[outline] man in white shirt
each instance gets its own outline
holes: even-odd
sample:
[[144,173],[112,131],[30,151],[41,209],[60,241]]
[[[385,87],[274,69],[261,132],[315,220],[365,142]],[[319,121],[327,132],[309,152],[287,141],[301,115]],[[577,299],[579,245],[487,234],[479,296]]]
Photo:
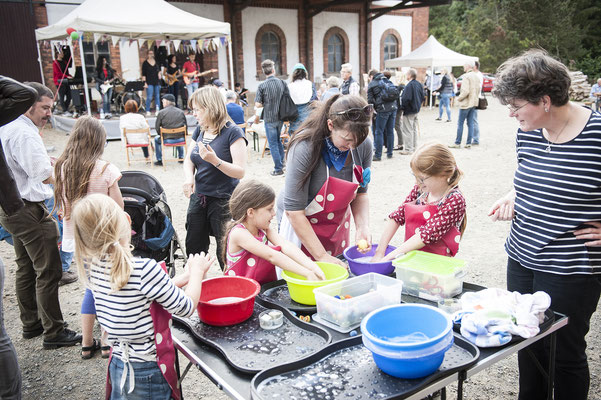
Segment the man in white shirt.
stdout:
[[19,306],[24,338],[29,339],[44,334],[43,347],[49,349],[73,345],[81,342],[81,335],[65,327],[58,296],[58,288],[62,273],[61,261],[57,244],[58,238],[57,226],[44,205],[44,201],[54,195],[49,184],[53,183],[52,166],[39,132],[51,117],[53,100],[53,94],[49,89],[38,83],[26,83],[37,91],[37,100],[30,109],[14,121],[0,128],[0,140],[5,153],[7,164],[14,177],[25,206],[15,214],[9,216],[0,208],[0,223],[13,237],[17,268],[16,273],[16,294]]
[[599,112],[601,104],[601,78],[597,79],[597,83],[592,86],[590,94],[591,102],[592,100],[595,104],[595,109],[598,113]]
[[[478,119],[477,120],[478,112],[477,107],[474,111],[474,116],[473,121],[474,125],[473,127],[473,131],[472,146],[479,146],[479,139],[480,135]],[[480,65],[479,61],[475,61],[473,71],[477,76],[479,80],[479,89],[478,98],[482,98],[482,94],[484,79],[482,72],[479,71],[479,67]]]
[[342,85],[340,87],[340,92],[344,95],[348,94],[353,95],[360,95],[360,87],[358,82],[356,82],[352,76],[352,64],[346,63],[341,65],[341,70],[340,74],[343,81]]

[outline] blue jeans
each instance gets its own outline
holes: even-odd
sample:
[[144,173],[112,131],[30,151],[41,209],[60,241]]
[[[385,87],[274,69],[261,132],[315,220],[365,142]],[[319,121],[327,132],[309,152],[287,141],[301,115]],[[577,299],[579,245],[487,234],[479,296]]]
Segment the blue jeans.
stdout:
[[[60,246],[59,250],[61,261],[62,267],[62,271],[65,272],[69,270],[73,257],[73,252],[64,252]],[[63,222],[59,220],[56,209],[51,215],[56,222],[58,227],[59,235],[59,242],[62,242],[63,228]],[[45,201],[46,207],[50,213],[54,205],[54,196]]]
[[478,121],[477,117],[478,115],[478,111],[475,107],[474,109],[473,124],[473,132],[472,143],[475,144],[479,144],[479,140],[480,134]]
[[197,82],[193,82],[187,85],[186,84],[186,88],[188,93],[188,102],[191,98],[193,93],[198,89],[199,85],[199,83]]
[[443,106],[446,110],[448,120],[451,120],[451,114],[450,103],[451,93],[444,93],[440,95],[439,110],[439,119],[441,119],[443,114]]
[[[184,159],[184,148],[183,143],[184,145],[183,139],[164,139],[164,142],[169,144],[178,143],[182,143],[182,146],[175,147],[177,148],[178,157],[180,159]],[[156,136],[155,139],[155,148],[157,161],[162,161],[162,147],[160,139],[160,136]]]
[[145,400],[149,399],[158,400],[169,400],[171,396],[171,389],[158,366],[156,362],[131,362],[134,372],[134,380],[135,384],[133,392],[129,393],[129,377],[128,375],[122,392],[120,386],[123,372],[129,374],[128,368],[126,369],[124,363],[116,357],[112,357],[109,366],[109,375],[112,383],[111,400]]
[[380,112],[376,115],[375,142],[375,152],[374,157],[381,158],[384,141],[384,136],[386,136],[387,146],[387,154],[390,158],[393,154],[394,142],[394,124],[396,116],[396,110],[393,112]]
[[160,86],[158,85],[148,85],[147,90],[146,107],[146,111],[149,112],[150,110],[151,102],[153,97],[154,97],[156,109],[157,114],[160,109]]
[[113,90],[112,86],[107,92],[108,93],[103,94],[101,89],[100,87],[101,83],[97,83],[97,89],[100,93],[102,97],[102,112],[106,114],[110,114],[110,108],[113,91]]
[[[507,265],[507,290],[525,294],[543,290],[552,298],[551,310],[567,315],[569,319],[569,324],[557,331],[557,339],[554,390],[554,400],[587,400],[590,382],[590,378],[586,352],[587,343],[585,338],[590,326],[590,320],[597,307],[601,293],[601,275],[559,275],[532,270],[524,267],[517,261],[509,258]],[[518,351],[519,381],[519,399],[538,400],[547,399],[547,388],[546,379],[541,373],[526,350]],[[528,348],[546,371],[549,364],[549,340],[541,340],[531,344]]]
[[276,121],[274,122],[265,122],[265,127],[266,135],[271,155],[274,162],[274,169],[277,173],[283,170],[284,154],[284,149],[281,140],[280,136],[283,123],[282,121]]
[[305,103],[307,104],[303,104],[297,105],[298,115],[297,119],[294,122],[293,120],[290,124],[289,133],[292,137],[292,134],[296,132],[298,128],[305,120],[308,116],[311,110],[310,105],[310,103]]
[[467,119],[468,131],[468,136],[465,144],[470,144],[472,143],[474,124],[475,107],[466,109],[460,109],[459,111],[457,131],[457,136],[455,142],[457,145],[461,144],[464,123]]

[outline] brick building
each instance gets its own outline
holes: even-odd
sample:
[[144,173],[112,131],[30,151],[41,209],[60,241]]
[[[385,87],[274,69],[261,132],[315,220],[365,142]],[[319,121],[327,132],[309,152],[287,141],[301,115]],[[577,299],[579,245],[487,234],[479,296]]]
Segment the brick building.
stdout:
[[[317,82],[331,75],[339,75],[340,63],[350,62],[353,66],[353,77],[360,82],[360,75],[372,68],[380,69],[386,59],[405,55],[423,43],[428,37],[429,8],[424,6],[444,3],[444,0],[421,1],[406,2],[390,1],[341,1],[337,2],[320,0],[192,0],[182,1],[177,0],[169,2],[179,8],[200,16],[231,23],[234,79],[253,91],[264,78],[260,69],[260,62],[266,58],[275,59],[278,73],[281,77],[286,77],[298,61],[306,65],[311,79]],[[110,39],[95,41],[93,35],[89,34],[85,37],[84,49],[88,71],[92,71],[99,55],[110,55],[111,65],[128,80],[136,80],[140,75],[140,67],[148,50],[147,44],[139,46],[137,41],[112,43]],[[81,0],[46,1],[24,4],[31,8],[34,27],[40,27],[55,23],[80,4]],[[225,82],[229,82],[227,49],[223,45],[217,51],[198,53],[197,59],[204,71],[215,67],[219,70],[218,77]],[[45,84],[53,88],[52,73],[53,45],[44,42],[40,47]],[[76,66],[80,64],[79,50],[72,51]],[[163,50],[167,54],[174,52],[173,43]],[[177,61],[184,63],[186,56],[181,50]],[[392,9],[404,5],[405,9]]]

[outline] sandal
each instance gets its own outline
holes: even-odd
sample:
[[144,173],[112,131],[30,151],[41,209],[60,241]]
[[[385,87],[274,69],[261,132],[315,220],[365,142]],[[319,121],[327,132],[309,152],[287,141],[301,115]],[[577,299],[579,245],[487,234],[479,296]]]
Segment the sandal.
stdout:
[[[85,360],[90,359],[93,357],[97,350],[98,350],[102,347],[100,347],[100,342],[96,339],[94,338],[91,346],[82,346],[81,349],[81,358]],[[83,353],[86,352],[90,352],[86,354]]]
[[101,346],[100,348],[101,352],[101,356],[103,359],[107,359],[110,357],[111,351],[111,346],[107,345],[105,346]]

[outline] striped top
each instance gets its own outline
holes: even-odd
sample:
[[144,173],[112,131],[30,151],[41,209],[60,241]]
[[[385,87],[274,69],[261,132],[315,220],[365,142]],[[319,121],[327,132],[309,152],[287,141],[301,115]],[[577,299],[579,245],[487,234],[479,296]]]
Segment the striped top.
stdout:
[[[156,300],[160,304],[169,312],[183,317],[190,317],[194,311],[193,302],[180,288],[176,287],[168,276],[155,260],[134,258],[132,262],[133,270],[128,283],[119,291],[113,292],[110,286],[110,270],[101,263],[91,264],[90,273],[91,288],[94,296],[97,315],[100,324],[108,333],[108,339],[113,347],[113,355],[125,362],[128,360],[137,362],[150,361],[156,361],[156,348],[154,338],[154,327],[149,310],[152,302]],[[127,354],[123,354],[126,347]]]
[[274,76],[269,76],[266,80],[259,85],[256,95],[255,102],[263,104],[263,118],[264,122],[274,122],[279,121],[279,110],[280,102],[286,83]]
[[526,268],[556,274],[601,274],[601,247],[588,247],[583,244],[589,240],[578,239],[573,235],[574,230],[585,228],[588,221],[601,221],[601,114],[593,113],[582,132],[571,141],[561,144],[550,144],[551,152],[545,151],[549,144],[542,134],[542,130],[526,132],[519,130],[516,139],[518,166],[514,180],[514,185],[516,192],[515,215],[505,247],[509,257],[517,261]]

